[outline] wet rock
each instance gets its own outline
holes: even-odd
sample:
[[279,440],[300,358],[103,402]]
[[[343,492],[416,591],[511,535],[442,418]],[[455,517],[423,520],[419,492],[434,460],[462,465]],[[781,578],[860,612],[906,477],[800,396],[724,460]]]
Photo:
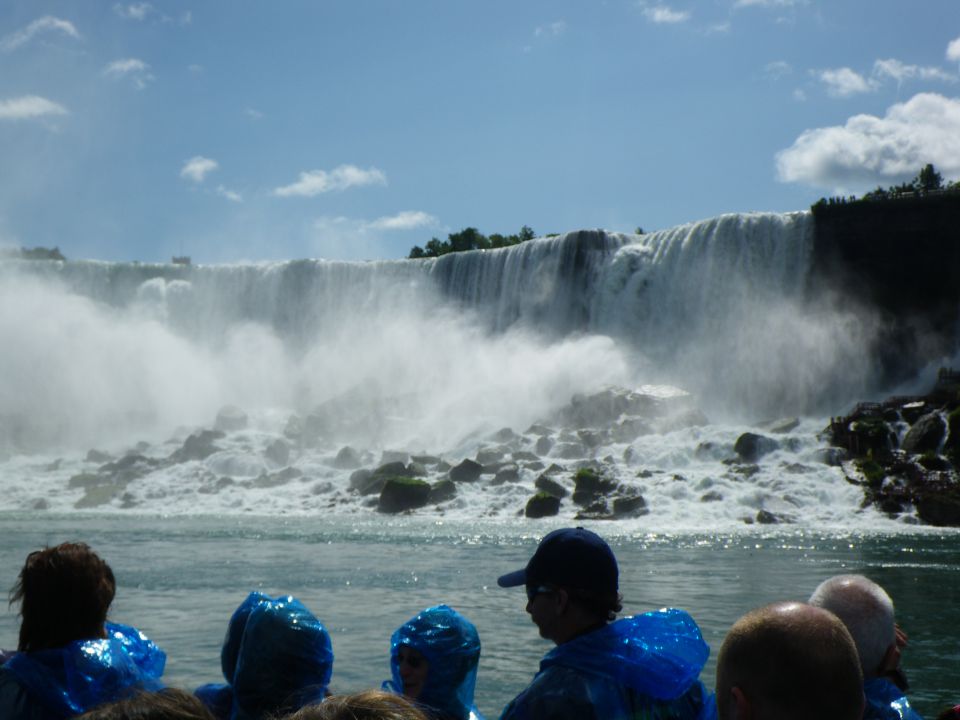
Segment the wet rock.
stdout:
[[947,492],[940,494],[928,493],[917,501],[916,506],[917,513],[921,520],[931,525],[942,527],[960,527],[960,496],[955,491],[951,493]]
[[390,477],[386,480],[380,493],[377,510],[384,513],[397,513],[422,507],[428,503],[431,491],[430,484],[422,480],[406,477]]
[[442,459],[440,457],[431,455],[411,455],[411,461],[425,466],[432,465],[436,465],[440,463]]
[[605,477],[591,468],[582,468],[574,475],[574,482],[575,486],[573,496],[574,503],[584,506],[596,501],[616,489],[618,483]]
[[615,518],[610,511],[606,500],[601,498],[589,504],[582,510],[576,514],[575,519],[580,520],[610,520]]
[[539,461],[539,455],[536,454],[529,451],[516,451],[511,454],[512,459],[517,462],[535,462]]
[[68,481],[68,487],[73,488],[88,488],[108,484],[110,481],[108,477],[104,477],[100,475],[92,473],[82,473],[72,476]]
[[415,462],[410,462],[406,467],[406,476],[411,477],[426,477],[428,473],[427,469],[419,463]]
[[359,468],[362,464],[362,459],[360,453],[350,446],[344,446],[338,452],[332,463],[334,468],[343,469],[354,469]]
[[760,524],[778,524],[781,522],[781,518],[773,513],[763,509],[760,509],[756,515],[756,522]]
[[945,457],[932,453],[927,453],[917,458],[916,462],[928,471],[935,472],[946,472],[952,469],[952,465]]
[[435,504],[445,502],[456,497],[457,491],[455,483],[448,479],[442,479],[437,482],[431,487],[428,502]]
[[516,464],[509,464],[501,468],[496,474],[491,483],[493,485],[501,485],[505,483],[514,483],[519,481],[519,470]]
[[180,463],[195,460],[203,460],[222,449],[215,444],[216,440],[221,439],[226,436],[223,432],[215,430],[202,430],[192,434],[186,439],[181,447],[169,456],[169,460],[174,463]]
[[251,482],[251,486],[257,488],[270,488],[284,485],[297,478],[301,477],[304,474],[298,468],[287,467],[280,471],[273,473],[263,473]]
[[268,445],[264,452],[264,456],[273,463],[279,466],[283,466],[288,464],[290,456],[290,447],[288,443],[278,437]]
[[312,495],[319,495],[332,493],[335,489],[332,483],[328,482],[317,482],[311,487],[310,491]]
[[228,405],[221,408],[216,417],[214,424],[214,429],[225,432],[242,430],[246,428],[248,424],[248,416],[243,410],[236,406]]
[[859,457],[873,456],[878,458],[889,456],[896,442],[896,436],[887,423],[880,418],[871,418],[867,417],[853,422],[850,427],[850,449],[854,456]]
[[717,502],[723,500],[723,495],[718,491],[712,490],[703,494],[700,498],[700,502],[706,503],[707,502]]
[[613,499],[612,506],[612,513],[616,518],[631,517],[637,517],[648,513],[645,499],[639,495],[634,496],[618,497]]
[[815,454],[815,458],[820,462],[831,467],[839,467],[849,458],[849,454],[844,448],[832,447],[818,449]]
[[748,432],[742,434],[737,440],[734,446],[734,450],[740,458],[746,462],[751,463],[755,462],[764,456],[776,450],[779,446],[776,440],[757,434]]
[[303,422],[299,416],[295,415],[291,415],[288,419],[283,431],[284,436],[295,442],[300,442],[303,432]]
[[59,470],[62,463],[62,458],[59,458],[44,466],[44,472],[53,472]]
[[535,487],[539,490],[555,496],[559,498],[565,498],[569,493],[565,487],[555,480],[542,473],[535,481]]
[[919,454],[927,452],[936,452],[945,438],[947,429],[946,423],[939,412],[932,412],[920,418],[910,429],[904,438],[901,449],[908,454]]
[[74,504],[75,509],[89,509],[109,504],[116,498],[122,494],[126,487],[126,483],[108,483],[89,487],[88,486],[83,497]]
[[528,499],[525,508],[524,513],[526,517],[536,519],[545,517],[556,516],[559,512],[561,501],[559,497],[550,494],[546,492],[539,492]]
[[613,438],[619,442],[631,442],[639,437],[653,433],[653,428],[649,422],[641,418],[630,417],[632,418],[625,418],[615,425],[612,431]]
[[382,453],[380,462],[381,466],[396,463],[406,464],[410,459],[409,453],[405,451],[395,450],[384,450]]
[[766,424],[764,429],[773,434],[784,434],[789,433],[796,429],[801,424],[797,417],[780,419]]
[[108,453],[94,449],[90,449],[87,453],[85,459],[86,462],[101,464],[106,463],[112,460],[112,456]]
[[524,468],[533,472],[537,472],[541,471],[546,467],[543,462],[539,461],[535,461],[531,462],[526,462],[523,466]]
[[541,436],[536,442],[534,449],[537,454],[541,456],[545,456],[549,454],[554,445],[553,439],[547,436]]
[[503,448],[485,448],[478,451],[475,457],[477,463],[484,466],[497,464],[503,460],[507,453]]
[[38,498],[31,503],[31,510],[42,511],[50,509],[50,504],[48,500],[44,498]]
[[504,427],[497,431],[497,432],[490,436],[491,440],[503,444],[514,442],[520,439],[520,436],[508,427]]
[[444,460],[442,460],[436,464],[435,470],[439,473],[448,472],[452,467],[449,463]]
[[523,433],[526,435],[548,436],[554,434],[554,430],[542,424],[533,424]]
[[588,448],[596,448],[604,444],[607,439],[606,434],[602,432],[593,430],[578,430],[577,435],[584,446]]
[[358,469],[351,474],[349,480],[349,488],[358,492],[362,495],[368,495],[380,492],[384,481],[382,477],[375,477],[373,471],[369,469]]
[[450,479],[455,482],[473,482],[478,479],[483,470],[482,465],[470,459],[464,459],[461,463],[451,468],[449,474]]
[[404,460],[394,460],[382,464],[374,470],[374,475],[383,476],[389,476],[410,477],[407,465]]
[[562,459],[575,459],[585,457],[588,453],[587,449],[579,443],[566,442],[558,444],[554,449],[554,455]]

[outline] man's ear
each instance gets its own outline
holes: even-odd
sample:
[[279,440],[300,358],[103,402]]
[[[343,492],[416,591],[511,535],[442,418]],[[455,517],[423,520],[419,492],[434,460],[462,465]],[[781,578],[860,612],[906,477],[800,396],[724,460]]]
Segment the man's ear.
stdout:
[[568,592],[562,588],[558,588],[554,594],[555,598],[555,602],[558,613],[562,613],[565,612],[569,605],[570,599]]
[[901,656],[901,651],[900,646],[897,642],[893,642],[888,648],[877,670],[877,674],[881,676],[894,672],[899,667]]
[[720,720],[751,720],[752,716],[752,710],[749,701],[739,686],[733,686],[730,691],[730,716]]

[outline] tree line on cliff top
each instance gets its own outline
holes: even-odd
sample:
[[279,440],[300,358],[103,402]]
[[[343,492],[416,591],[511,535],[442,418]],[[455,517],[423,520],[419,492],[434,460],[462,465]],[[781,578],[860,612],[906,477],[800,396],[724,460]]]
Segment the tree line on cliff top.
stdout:
[[875,189],[864,194],[860,199],[853,195],[848,197],[838,196],[827,198],[822,198],[813,205],[811,209],[816,210],[821,207],[863,202],[872,202],[910,198],[925,197],[947,193],[960,193],[960,181],[945,183],[942,175],[935,169],[934,165],[927,163],[911,181],[886,188],[879,186]]

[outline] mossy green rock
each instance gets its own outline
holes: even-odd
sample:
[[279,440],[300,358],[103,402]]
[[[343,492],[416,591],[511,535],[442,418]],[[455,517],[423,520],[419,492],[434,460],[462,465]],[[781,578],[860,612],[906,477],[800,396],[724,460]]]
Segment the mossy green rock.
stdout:
[[386,513],[397,513],[425,506],[429,501],[431,489],[430,484],[422,480],[404,477],[388,477],[385,482],[379,496],[378,511]]
[[556,516],[559,512],[561,502],[559,498],[546,492],[539,492],[528,500],[525,509],[525,516],[531,518],[540,518],[552,516]]

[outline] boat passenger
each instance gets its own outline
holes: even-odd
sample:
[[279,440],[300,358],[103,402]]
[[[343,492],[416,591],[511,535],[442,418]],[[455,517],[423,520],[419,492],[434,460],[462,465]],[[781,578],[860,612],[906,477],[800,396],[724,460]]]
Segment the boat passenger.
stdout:
[[896,627],[893,601],[881,586],[862,575],[848,574],[834,576],[821,583],[810,597],[809,604],[825,609],[839,617],[850,633],[856,646],[863,674],[866,703],[863,720],[920,720],[920,716],[911,706],[906,694],[906,679],[900,668],[901,651],[906,644],[906,636]]
[[428,716],[413,702],[403,696],[380,690],[369,690],[350,695],[333,696],[319,704],[309,705],[286,717],[282,720],[429,720]]
[[564,528],[545,535],[526,567],[498,578],[500,587],[526,586],[527,610],[543,638],[553,641],[557,646],[545,655],[533,680],[504,710],[500,720],[532,720],[546,717],[558,720],[624,720],[638,718],[654,720],[713,720],[716,711],[713,697],[698,679],[710,651],[693,619],[683,610],[667,609],[615,620],[622,607],[618,584],[619,570],[613,551],[598,535],[582,528]]
[[[292,712],[308,704],[320,702],[327,696],[334,660],[330,636],[323,624],[298,600],[290,596],[274,599],[260,593],[251,593],[231,619],[221,658],[225,675],[230,675],[229,687],[204,692],[205,687],[199,689],[198,695],[214,711],[229,706],[229,714],[218,716],[236,720],[259,720]],[[215,707],[210,704],[211,697],[220,702]]]
[[440,720],[483,720],[474,703],[474,693],[481,649],[479,636],[475,627],[467,618],[445,604],[426,609],[399,627],[391,636],[391,658],[392,680],[384,682],[384,687],[402,694],[418,703],[430,717]]
[[83,714],[77,720],[214,720],[214,716],[197,697],[183,690],[172,688],[166,688],[155,693],[139,692],[127,699],[105,704]]
[[61,720],[74,717],[98,705],[125,697],[139,690],[155,691],[162,687],[160,680],[165,664],[165,654],[141,632],[129,626],[106,622],[107,613],[116,591],[115,577],[109,566],[84,543],[64,543],[29,554],[11,594],[12,602],[19,602],[21,621],[17,653],[0,668],[0,718],[7,720]]

